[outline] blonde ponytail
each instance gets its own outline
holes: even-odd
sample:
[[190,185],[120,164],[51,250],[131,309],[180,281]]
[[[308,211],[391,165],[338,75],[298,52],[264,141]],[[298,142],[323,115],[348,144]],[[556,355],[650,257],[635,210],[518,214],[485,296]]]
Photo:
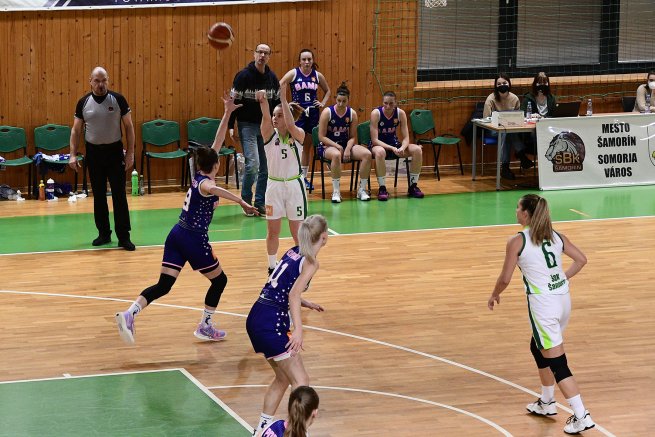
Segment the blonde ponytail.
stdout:
[[327,232],[328,228],[326,219],[320,215],[311,215],[304,220],[299,229],[298,234],[299,246],[300,252],[309,262],[314,263],[316,252],[314,246],[319,240],[322,233]]
[[533,244],[540,244],[545,240],[552,241],[553,237],[553,232],[549,209],[546,199],[534,194],[529,194],[524,196],[520,199],[520,203],[523,210],[528,212],[531,240]]
[[305,437],[307,434],[307,423],[314,411],[318,409],[319,403],[319,399],[318,395],[314,389],[308,386],[299,386],[290,393],[288,408],[288,425],[283,435],[285,437]]

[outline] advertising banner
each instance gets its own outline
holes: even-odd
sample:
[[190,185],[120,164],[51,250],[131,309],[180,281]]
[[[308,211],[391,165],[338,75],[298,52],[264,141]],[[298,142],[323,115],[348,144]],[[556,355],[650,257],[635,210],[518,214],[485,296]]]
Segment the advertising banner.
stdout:
[[557,118],[548,118],[537,122],[537,143],[539,163],[539,185],[542,190],[655,184],[655,114],[626,114],[595,115],[591,117]]
[[48,10],[94,9],[97,8],[122,8],[145,7],[170,7],[193,6],[225,5],[246,4],[269,3],[299,1],[320,1],[318,0],[0,0],[0,11]]

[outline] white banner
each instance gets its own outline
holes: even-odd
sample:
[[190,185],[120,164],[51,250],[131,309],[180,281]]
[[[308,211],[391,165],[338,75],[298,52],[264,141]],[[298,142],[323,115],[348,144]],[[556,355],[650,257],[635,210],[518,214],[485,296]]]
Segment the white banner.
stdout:
[[97,9],[145,7],[164,7],[197,6],[226,5],[268,3],[300,1],[321,1],[319,0],[0,0],[0,11],[48,10]]
[[539,185],[542,190],[655,184],[655,114],[627,114],[596,115],[591,117],[559,118],[547,118],[537,122],[537,144],[539,164]]

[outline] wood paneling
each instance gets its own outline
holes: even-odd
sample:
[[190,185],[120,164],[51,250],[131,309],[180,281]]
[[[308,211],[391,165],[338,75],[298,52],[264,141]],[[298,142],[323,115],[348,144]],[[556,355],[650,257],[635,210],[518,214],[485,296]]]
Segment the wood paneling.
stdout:
[[[373,73],[373,52],[377,2],[364,0],[333,0],[328,1],[229,6],[26,12],[0,12],[0,124],[25,127],[33,151],[33,128],[46,123],[72,124],[75,102],[89,90],[88,77],[94,66],[103,65],[109,70],[111,88],[125,95],[132,108],[137,134],[137,162],[140,158],[140,124],[158,117],[180,122],[183,139],[186,135],[186,121],[203,115],[217,117],[222,114],[221,94],[230,88],[234,75],[252,59],[252,53],[258,42],[267,42],[274,49],[269,65],[280,76],[297,64],[297,52],[305,46],[314,50],[321,69],[333,89],[346,80],[352,92],[351,105],[357,110],[360,121],[368,120],[372,109],[381,102],[380,87]],[[416,47],[416,13],[414,5],[386,2],[381,37],[395,45],[393,50],[385,50],[379,44],[376,65],[392,77],[393,87],[409,98],[403,108],[408,112],[415,107],[426,107],[434,111],[439,131],[458,133],[467,120],[476,100],[483,100],[489,92],[478,87],[455,87],[448,89],[415,89]],[[216,20],[231,23],[236,33],[235,43],[228,51],[216,52],[206,43],[206,30]],[[587,79],[581,83],[553,84],[559,95],[581,96],[599,90]],[[153,165],[153,180],[179,179],[178,164],[155,161]],[[19,169],[0,173],[0,182],[21,187],[26,177]],[[626,81],[621,83],[602,83],[603,92],[632,93],[637,84]],[[620,110],[620,96],[595,101],[595,112]],[[441,164],[454,164],[457,158],[453,150],[444,150]],[[432,154],[426,149],[424,163],[426,170],[432,163]],[[463,146],[463,160],[470,163],[470,148]],[[514,90],[520,95],[528,89],[522,84]],[[73,180],[68,171],[61,179]],[[398,20],[390,20],[389,13],[398,15]],[[402,62],[398,59],[399,49],[403,51]]]

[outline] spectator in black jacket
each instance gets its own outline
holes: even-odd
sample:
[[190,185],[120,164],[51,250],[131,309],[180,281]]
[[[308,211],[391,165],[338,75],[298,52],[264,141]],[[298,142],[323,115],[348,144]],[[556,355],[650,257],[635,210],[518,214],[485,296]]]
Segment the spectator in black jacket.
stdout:
[[[262,43],[257,46],[254,52],[254,61],[236,74],[233,83],[232,94],[235,98],[235,102],[244,105],[232,113],[229,123],[230,138],[236,143],[240,138],[245,159],[245,172],[243,179],[241,196],[247,203],[252,204],[253,198],[252,185],[256,181],[254,204],[261,216],[265,216],[265,194],[268,174],[264,143],[260,130],[262,115],[260,106],[255,97],[255,92],[259,90],[265,90],[270,109],[276,107],[279,103],[279,82],[277,77],[267,64],[270,58],[271,52],[270,46]],[[234,120],[237,120],[238,136],[234,133]]]

